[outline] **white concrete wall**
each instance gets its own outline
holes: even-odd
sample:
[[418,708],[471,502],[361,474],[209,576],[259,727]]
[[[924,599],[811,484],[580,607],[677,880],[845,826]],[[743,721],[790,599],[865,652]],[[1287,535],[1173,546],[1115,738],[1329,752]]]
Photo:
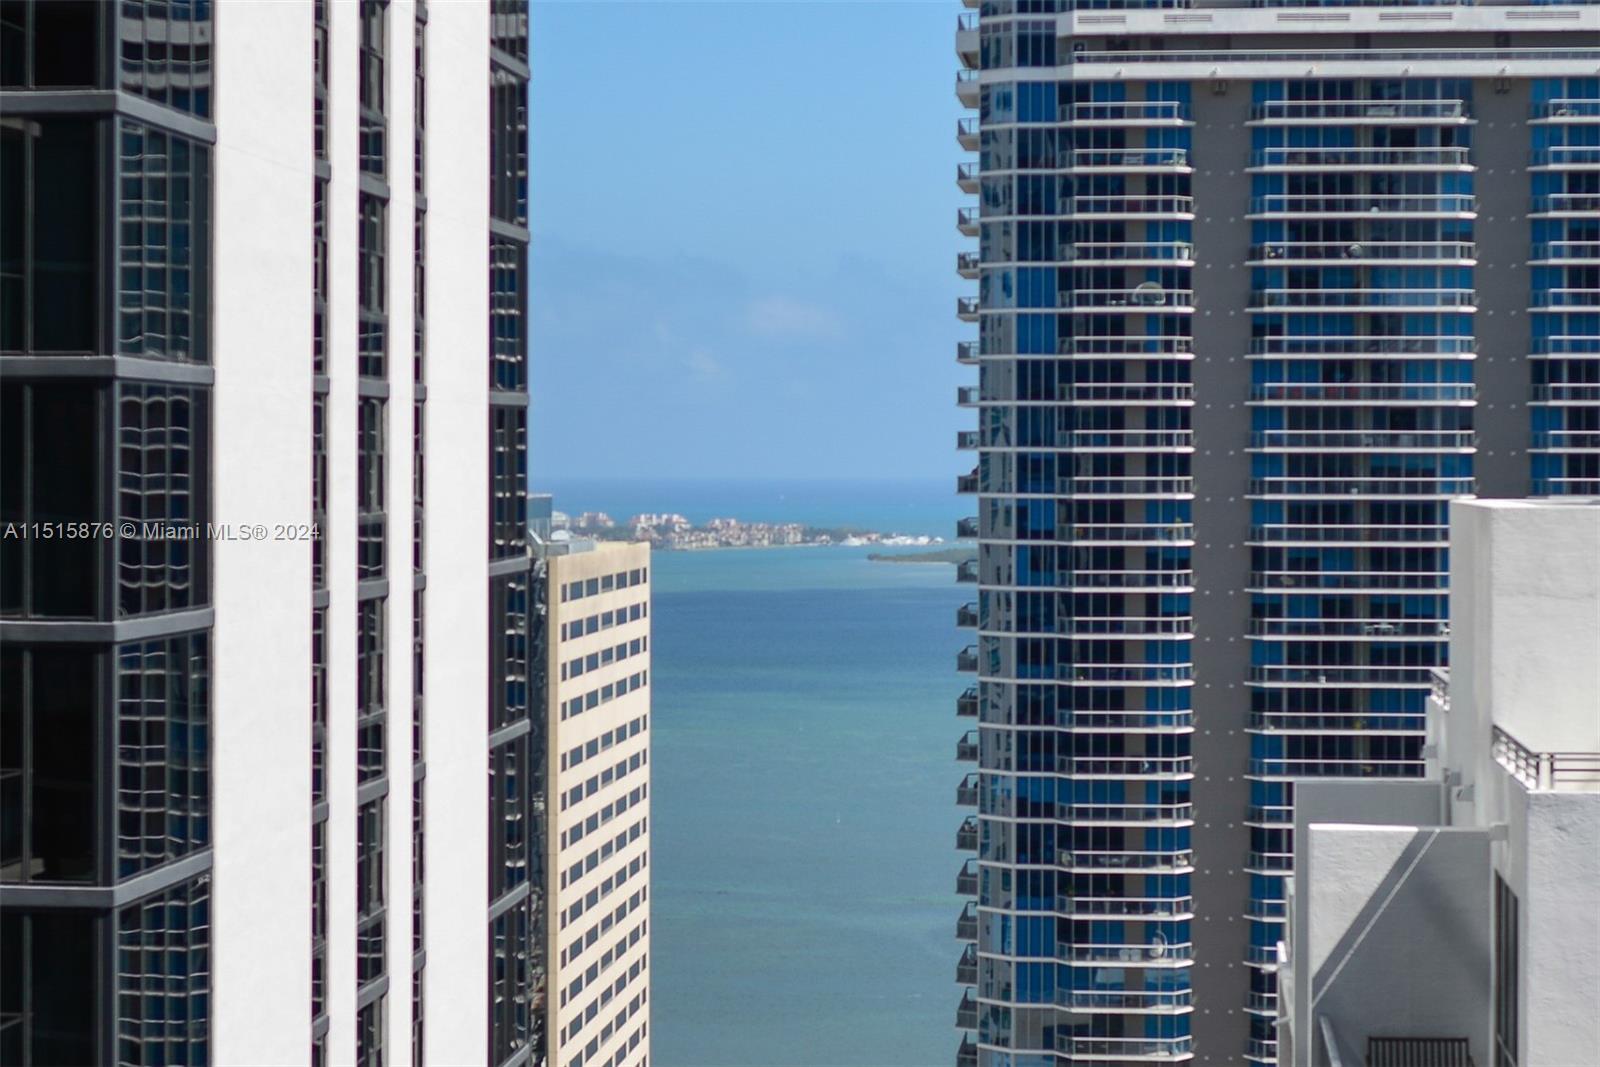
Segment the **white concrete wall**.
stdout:
[[[310,663],[311,576],[309,541],[270,539],[213,543],[215,623],[212,672],[214,869],[212,979],[213,1056],[217,1063],[302,1064],[310,1050]],[[217,62],[214,238],[213,518],[221,524],[303,525],[310,523],[312,274],[312,20],[309,6],[257,0],[234,0],[216,11],[215,42]]]
[[1519,914],[1521,953],[1521,1016],[1519,1062],[1527,1067],[1556,1067],[1595,1061],[1600,1045],[1600,902],[1600,793],[1542,793],[1527,797],[1524,847]]
[[488,719],[488,107],[488,6],[484,3],[449,2],[429,4],[428,47],[427,235],[428,273],[426,447],[427,523],[425,568],[428,582],[425,750],[427,762],[426,1062],[444,1064],[484,1063],[487,1059],[488,905],[487,723]]

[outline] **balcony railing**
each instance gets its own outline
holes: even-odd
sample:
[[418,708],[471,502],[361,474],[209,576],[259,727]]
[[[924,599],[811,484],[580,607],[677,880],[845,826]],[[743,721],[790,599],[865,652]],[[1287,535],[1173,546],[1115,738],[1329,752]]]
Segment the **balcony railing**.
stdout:
[[956,662],[957,670],[963,672],[975,672],[978,668],[978,659],[976,646],[970,646],[958,652]]
[[1195,209],[1194,197],[1190,196],[1171,196],[1137,197],[1110,195],[1087,195],[1064,198],[1061,205],[1061,213],[1068,215],[1155,215],[1159,216],[1193,214]]
[[956,747],[956,758],[958,762],[976,762],[979,754],[979,745],[977,731],[969,731],[957,740]]
[[976,851],[978,843],[978,837],[977,820],[975,816],[969,816],[957,830],[956,839],[956,848],[960,851]]
[[1186,850],[1167,852],[1125,851],[1074,851],[1058,854],[1057,865],[1065,870],[1080,871],[1103,871],[1107,870],[1171,872],[1191,869],[1193,865],[1193,852]]
[[1056,959],[1076,963],[1119,963],[1136,965],[1153,963],[1174,964],[1193,960],[1193,946],[1187,943],[1171,944],[1164,942],[1141,944],[1081,944],[1057,942]]
[[1394,124],[1397,120],[1420,119],[1464,120],[1470,117],[1466,104],[1459,100],[1325,101],[1296,101],[1278,100],[1255,105],[1251,112],[1251,122],[1288,122],[1371,121],[1383,125]]
[[1249,260],[1299,262],[1322,261],[1379,261],[1404,260],[1421,262],[1470,261],[1476,258],[1475,244],[1465,242],[1296,242],[1278,241],[1251,246],[1248,255]]
[[1061,817],[1069,823],[1104,824],[1177,824],[1193,821],[1194,813],[1193,805],[1188,803],[1158,804],[1091,804],[1073,803],[1067,806]]
[[967,364],[973,364],[978,361],[979,351],[978,341],[967,340],[958,342],[956,347],[958,363]]
[[1501,48],[1455,49],[1281,50],[1169,51],[1087,51],[1070,54],[1073,64],[1110,64],[1130,67],[1145,63],[1175,63],[1221,65],[1260,63],[1289,63],[1304,67],[1337,62],[1369,63],[1386,62],[1464,62],[1547,61],[1570,60],[1592,63],[1600,58],[1600,50],[1552,48]]
[[977,1003],[969,993],[964,995],[956,1010],[956,1027],[962,1029],[977,1029]]
[[1189,336],[1139,336],[1117,335],[1113,336],[1080,336],[1060,339],[1057,350],[1061,354],[1096,355],[1100,354],[1109,355],[1170,357],[1192,354],[1194,341]]
[[1536,214],[1567,213],[1587,213],[1600,212],[1600,193],[1553,193],[1534,198],[1531,207],[1531,213]]
[[[1248,774],[1255,777],[1272,778],[1324,777],[1331,778],[1420,778],[1424,768],[1421,760],[1381,760],[1357,757],[1347,759],[1331,760],[1277,758],[1257,758],[1250,761]],[[1414,736],[1420,735],[1420,730],[1405,735]]]
[[1600,403],[1600,384],[1574,383],[1556,383],[1532,387],[1531,400],[1536,403]]
[[[958,872],[956,879],[956,895],[961,896],[976,896],[978,891],[978,869],[975,859],[968,859]],[[976,791],[974,786],[974,796]]]
[[975,946],[968,946],[963,952],[957,963],[956,972],[956,980],[958,984],[967,985],[976,985],[978,960]]
[[1141,288],[1121,289],[1077,289],[1058,294],[1058,306],[1076,309],[1117,308],[1192,308],[1194,304],[1193,290],[1153,288]]
[[1365,590],[1375,589],[1392,590],[1424,590],[1445,589],[1448,581],[1448,572],[1434,571],[1399,572],[1383,572],[1368,570],[1307,570],[1252,570],[1247,580],[1253,589],[1294,589],[1315,590],[1338,589]]
[[1247,677],[1249,682],[1260,684],[1295,685],[1352,685],[1403,688],[1431,688],[1431,682],[1427,674],[1428,666],[1365,666],[1268,664],[1250,666]]
[[1535,151],[1532,156],[1531,165],[1537,168],[1556,168],[1600,166],[1600,145],[1553,145]]
[[1131,1037],[1079,1037],[1063,1030],[1056,1030],[1056,1051],[1080,1058],[1090,1057],[1123,1060],[1134,1058],[1170,1059],[1191,1054],[1193,1046],[1190,1036],[1159,1039]]
[[1146,918],[1172,919],[1185,917],[1193,913],[1193,900],[1189,897],[1161,898],[1118,898],[1070,896],[1057,896],[1055,904],[1056,913],[1072,916],[1113,916],[1133,919]]
[[1411,354],[1428,356],[1475,353],[1477,347],[1476,338],[1456,335],[1409,336],[1368,335],[1364,336],[1297,336],[1276,335],[1251,338],[1249,352],[1253,355],[1266,355]]
[[1252,618],[1248,633],[1258,636],[1287,637],[1359,637],[1386,638],[1417,637],[1440,639],[1449,636],[1450,624],[1446,620],[1388,619],[1346,619]]
[[976,686],[971,686],[957,697],[957,717],[976,717],[978,712],[978,698]]
[[[1477,306],[1476,294],[1472,290],[1449,289],[1291,289],[1276,288],[1251,291],[1249,302],[1253,309],[1292,307],[1319,308],[1383,308],[1398,307],[1421,308],[1455,308]],[[1561,292],[1586,293],[1597,298],[1587,303],[1600,303],[1600,292],[1585,290],[1544,290],[1548,293]]]
[[957,566],[956,573],[957,583],[974,583],[980,580],[977,559],[962,560]]
[[1055,1001],[1057,1006],[1077,1011],[1092,1012],[1180,1013],[1193,1005],[1192,990],[1154,990],[1134,991],[1110,989],[1106,990],[1094,990],[1058,988]]
[[1430,671],[1430,697],[1439,705],[1442,710],[1448,711],[1450,706],[1449,685],[1449,672],[1447,667],[1432,667]]
[[1058,154],[1057,161],[1060,169],[1077,170],[1137,170],[1186,168],[1191,166],[1188,149],[1168,147],[1137,149],[1066,149]]
[[1352,495],[1375,496],[1455,496],[1474,493],[1474,480],[1470,477],[1358,478],[1307,478],[1283,477],[1250,479],[1248,492],[1252,496],[1304,495],[1313,496],[1339,496]]
[[1076,102],[1062,105],[1058,110],[1058,121],[1073,123],[1103,122],[1121,125],[1154,122],[1170,124],[1189,122],[1187,106],[1177,101],[1159,100],[1129,101]]
[[1533,294],[1532,307],[1540,308],[1600,307],[1600,288],[1553,288],[1551,289],[1536,289]]
[[1546,430],[1534,432],[1531,449],[1538,451],[1575,451],[1586,452],[1600,448],[1600,430]]
[[1250,447],[1256,449],[1282,449],[1388,451],[1441,451],[1473,448],[1475,441],[1474,431],[1446,430],[1391,432],[1365,430],[1329,431],[1267,430],[1251,433]]
[[1600,119],[1600,100],[1589,98],[1558,98],[1545,101],[1531,108],[1531,117],[1535,120],[1566,119]]
[[1535,244],[1532,251],[1531,261],[1600,261],[1600,241],[1554,241]]
[[1255,544],[1294,543],[1387,543],[1396,542],[1445,545],[1448,541],[1449,525],[1395,525],[1373,526],[1278,523],[1253,525],[1250,529],[1249,542]]
[[970,773],[958,784],[956,794],[958,807],[976,807],[978,802],[978,777],[976,773]]
[[1065,262],[1176,261],[1192,261],[1194,257],[1194,247],[1188,243],[1166,242],[1100,242],[1086,241],[1066,244],[1060,248],[1060,259]]
[[958,917],[956,925],[956,940],[975,941],[977,934],[977,920],[976,903],[968,902]]
[[1476,199],[1469,195],[1443,194],[1392,196],[1341,195],[1325,196],[1282,194],[1272,194],[1251,198],[1248,214],[1335,215],[1391,215],[1471,214],[1476,212]]
[[956,529],[956,538],[961,539],[971,539],[979,536],[979,525],[976,517],[964,517],[957,520]]
[[1350,168],[1368,169],[1385,168],[1463,168],[1470,166],[1469,148],[1462,146],[1437,147],[1269,147],[1252,152],[1249,165],[1253,169],[1267,169],[1283,167]]
[[1533,789],[1551,791],[1600,791],[1600,752],[1538,752],[1528,748],[1506,731],[1496,725],[1493,729],[1492,753],[1499,763],[1520,780]]
[[1193,758],[1185,756],[1125,756],[1121,757],[1069,756],[1056,757],[1056,773],[1081,777],[1107,777],[1153,779],[1183,779],[1193,777]]
[[1268,383],[1252,387],[1250,400],[1260,402],[1300,401],[1374,403],[1468,402],[1476,400],[1475,385],[1464,383],[1414,384],[1372,383]]
[[958,606],[956,614],[956,622],[958,627],[977,627],[980,621],[976,603],[969,603]]

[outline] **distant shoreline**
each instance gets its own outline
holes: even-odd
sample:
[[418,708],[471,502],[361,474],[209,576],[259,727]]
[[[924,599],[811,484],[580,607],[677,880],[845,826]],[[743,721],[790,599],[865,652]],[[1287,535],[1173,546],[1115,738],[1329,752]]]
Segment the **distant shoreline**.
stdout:
[[908,553],[885,553],[877,552],[869,554],[867,560],[877,562],[924,564],[956,564],[976,558],[976,550],[974,546],[958,545],[932,551]]

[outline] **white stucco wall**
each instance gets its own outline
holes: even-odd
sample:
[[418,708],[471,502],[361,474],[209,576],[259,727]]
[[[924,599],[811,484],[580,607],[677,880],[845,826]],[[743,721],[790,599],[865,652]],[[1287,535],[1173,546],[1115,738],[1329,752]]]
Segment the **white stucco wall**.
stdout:
[[[308,540],[269,540],[213,543],[215,621],[212,674],[214,891],[212,906],[213,1056],[217,1063],[304,1064],[310,1049],[310,548]],[[312,23],[309,6],[246,0],[217,6],[215,25],[217,67],[213,261],[214,267],[213,518],[221,524],[305,524],[310,522],[312,274]],[[304,18],[284,17],[298,7]]]

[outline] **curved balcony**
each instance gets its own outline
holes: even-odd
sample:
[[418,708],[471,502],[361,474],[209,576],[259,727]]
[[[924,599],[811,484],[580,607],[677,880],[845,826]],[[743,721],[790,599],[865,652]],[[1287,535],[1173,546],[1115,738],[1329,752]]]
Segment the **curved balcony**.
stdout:
[[1187,803],[1148,805],[1126,804],[1075,804],[1068,806],[1060,818],[1069,824],[1100,825],[1158,826],[1173,827],[1192,825],[1194,813],[1193,804]]
[[971,686],[957,697],[957,717],[977,717],[978,711],[978,696],[976,686]]
[[1185,780],[1193,777],[1193,757],[1139,755],[1114,757],[1092,756],[1063,756],[1057,755],[1055,770],[1057,774],[1086,778],[1114,778],[1148,780]]
[[956,835],[956,850],[961,851],[976,851],[978,844],[977,816],[968,816],[958,828]]
[[1369,430],[1325,431],[1270,430],[1252,432],[1249,448],[1260,451],[1353,452],[1461,452],[1475,448],[1475,432],[1468,430],[1428,430],[1393,432]]
[[1401,384],[1393,383],[1294,383],[1263,383],[1253,387],[1250,394],[1250,403],[1320,403],[1379,404],[1388,403],[1415,404],[1430,403],[1466,404],[1476,402],[1475,385],[1468,383]]
[[1271,147],[1251,152],[1248,170],[1262,172],[1308,170],[1471,170],[1470,150],[1463,146],[1436,147]]
[[1187,850],[1167,852],[1137,851],[1074,851],[1057,855],[1057,866],[1064,870],[1081,872],[1132,871],[1151,873],[1185,873],[1193,870],[1193,852]]
[[1271,262],[1313,264],[1324,263],[1355,264],[1375,262],[1384,263],[1447,263],[1455,265],[1469,265],[1477,263],[1475,245],[1468,242],[1389,242],[1367,241],[1337,242],[1296,242],[1280,241],[1250,246],[1247,259],[1253,266]]
[[[967,774],[957,786],[956,801],[958,807],[976,807],[978,803],[978,777],[975,772]],[[958,895],[973,895],[973,891],[963,893],[958,887]]]
[[1193,218],[1195,210],[1194,198],[1190,196],[1162,196],[1140,197],[1116,195],[1083,195],[1063,199],[1061,206],[1063,215],[1093,216],[1099,219],[1178,219]]
[[1600,170],[1600,145],[1551,145],[1533,152],[1529,169],[1538,170]]
[[1060,261],[1068,263],[1118,263],[1126,265],[1179,265],[1192,266],[1194,262],[1194,249],[1191,244],[1175,242],[1139,242],[1083,241],[1063,245],[1059,250]]
[[979,188],[980,172],[978,163],[969,161],[957,164],[957,184],[961,191],[968,193],[977,193]]
[[1087,355],[1114,355],[1128,357],[1170,358],[1191,356],[1193,352],[1193,339],[1186,336],[1138,336],[1117,335],[1113,336],[1081,336],[1061,339],[1058,344],[1058,354]]
[[975,941],[977,934],[977,912],[975,902],[969,901],[964,907],[956,922],[956,939],[964,941]]
[[1188,149],[1173,147],[1149,147],[1134,149],[1065,149],[1059,153],[1056,161],[1059,169],[1075,173],[1135,173],[1158,172],[1192,173],[1193,169]]
[[1472,195],[1434,194],[1392,196],[1269,194],[1252,197],[1246,217],[1302,217],[1354,218],[1371,216],[1468,218],[1476,215],[1476,200]]
[[1193,901],[1191,897],[1157,898],[1116,898],[1071,896],[1063,895],[1056,898],[1055,910],[1058,914],[1077,917],[1099,916],[1116,917],[1133,920],[1142,919],[1187,919],[1193,916]]
[[979,746],[977,730],[970,730],[959,739],[956,744],[956,761],[961,762],[977,762],[979,755]]
[[965,107],[977,107],[979,103],[980,92],[979,77],[979,71],[974,69],[961,69],[956,72],[956,93],[958,101]]
[[1249,636],[1279,638],[1291,637],[1332,638],[1420,639],[1436,641],[1449,637],[1450,625],[1446,620],[1422,619],[1344,619],[1252,618],[1248,630]]
[[1055,1003],[1059,1007],[1085,1013],[1146,1014],[1183,1014],[1193,1011],[1193,995],[1191,990],[1160,991],[1156,990],[1131,991],[1123,990],[1091,990],[1058,988]]
[[1070,963],[1123,964],[1138,966],[1180,966],[1193,960],[1193,945],[1186,943],[1171,944],[1164,942],[1137,944],[1078,944],[1057,942],[1056,960]]
[[977,207],[963,207],[958,210],[958,231],[965,236],[977,236],[979,232],[979,213]]
[[1252,107],[1248,125],[1373,125],[1377,126],[1466,124],[1473,121],[1467,106],[1462,100],[1425,100],[1301,101],[1278,100],[1258,104]]
[[1056,1051],[1070,1056],[1079,1061],[1106,1061],[1117,1062],[1138,1061],[1169,1062],[1193,1057],[1193,1043],[1191,1037],[1178,1037],[1163,1039],[1128,1037],[1079,1037],[1058,1028],[1056,1035]]
[[979,252],[965,251],[957,254],[957,272],[960,277],[969,280],[979,278],[981,261]]
[[970,645],[958,652],[956,659],[956,666],[958,671],[967,673],[976,672],[978,668],[978,657],[975,645]]

